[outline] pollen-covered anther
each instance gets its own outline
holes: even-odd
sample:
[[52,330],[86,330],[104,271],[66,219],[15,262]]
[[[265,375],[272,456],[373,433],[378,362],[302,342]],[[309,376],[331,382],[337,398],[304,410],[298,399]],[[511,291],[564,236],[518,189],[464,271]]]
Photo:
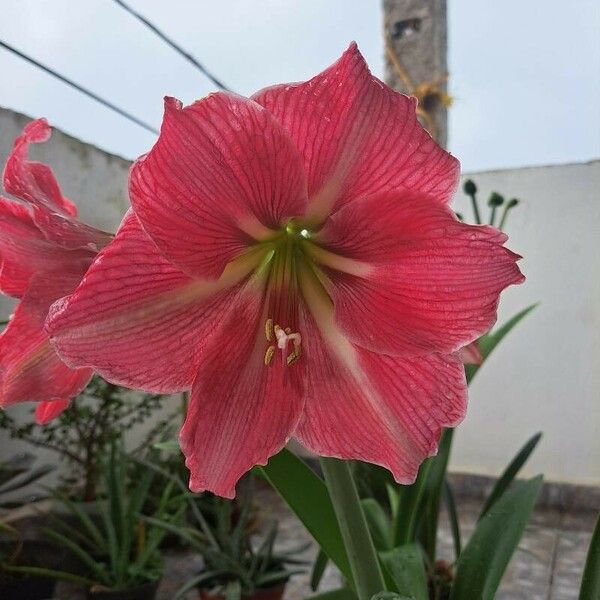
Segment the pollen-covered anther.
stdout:
[[274,337],[274,328],[273,319],[268,319],[266,320],[265,325],[265,334],[266,340],[270,342],[273,341]]
[[[265,335],[268,341],[276,341],[277,345],[269,345],[265,353],[264,363],[267,367],[272,363],[276,348],[282,351],[282,364],[288,366],[294,363],[301,355],[301,334],[294,332],[289,327],[283,328],[277,324],[274,324],[272,319],[268,319],[265,325]],[[289,353],[290,342],[292,347]]]
[[269,366],[271,363],[273,359],[275,352],[275,346],[271,345],[267,349],[265,354],[264,361],[265,366]]

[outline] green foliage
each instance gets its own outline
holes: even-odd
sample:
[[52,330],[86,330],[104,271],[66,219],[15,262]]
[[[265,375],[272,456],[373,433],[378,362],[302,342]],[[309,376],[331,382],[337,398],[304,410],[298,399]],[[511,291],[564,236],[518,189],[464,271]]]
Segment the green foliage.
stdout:
[[270,459],[268,464],[260,469],[266,478],[297,516],[330,559],[334,562],[341,572],[348,580],[352,581],[352,574],[347,554],[329,493],[322,479],[308,467],[306,463],[289,451],[285,449]]
[[[48,537],[60,547],[68,550],[84,567],[86,575],[82,577],[73,573],[48,570],[45,575],[72,581],[74,577],[97,589],[128,589],[160,578],[162,569],[159,546],[166,534],[164,528],[149,524],[142,514],[144,506],[148,504],[151,487],[155,474],[150,470],[135,469],[136,479],[131,477],[132,461],[114,441],[107,456],[100,464],[104,490],[107,496],[97,500],[91,512],[63,494],[57,493],[57,499],[68,517],[53,516],[54,527],[44,529]],[[171,522],[177,519],[185,509],[184,499],[173,484],[169,483],[163,489],[160,498],[156,499],[152,518]]]
[[23,489],[39,480],[55,468],[47,464],[36,467],[32,467],[36,459],[33,455],[26,453],[22,453],[14,456],[6,461],[0,461],[0,509],[5,508],[10,508],[20,505],[23,501],[9,499],[8,495]]
[[523,533],[532,511],[542,483],[542,476],[519,483],[497,500],[479,522],[467,545],[461,554],[456,567],[456,574],[449,600],[471,600],[475,598],[483,600],[493,600],[502,577]]
[[530,313],[539,305],[536,303],[529,306],[519,312],[501,326],[492,332],[480,337],[477,343],[483,358],[482,365],[466,365],[465,368],[468,383],[470,383],[476,374],[485,363],[487,359],[498,345],[511,330],[517,325]]
[[[48,465],[34,466],[35,458],[30,454],[18,454],[5,461],[0,462],[0,509],[9,509],[23,504],[24,500],[19,500],[12,498],[13,494],[38,481],[47,475],[54,468]],[[0,516],[0,533],[2,537],[0,541],[0,574],[6,571],[12,567],[16,567],[21,559],[22,548],[23,544],[18,530],[11,525]]]
[[395,587],[395,591],[402,595],[414,598],[414,600],[429,600],[427,581],[422,553],[417,544],[408,544],[380,554],[381,560],[386,570],[393,581]]
[[284,584],[292,574],[302,572],[298,569],[292,570],[290,566],[304,564],[295,556],[305,550],[306,546],[282,552],[276,552],[274,548],[278,533],[277,523],[273,522],[259,543],[254,545],[252,532],[254,521],[251,478],[246,478],[245,488],[233,501],[206,494],[198,496],[188,493],[187,500],[191,509],[190,523],[186,525],[173,524],[157,518],[148,518],[147,522],[166,531],[177,535],[204,558],[204,570],[185,584],[174,597],[179,599],[194,587],[202,587],[210,590],[212,594],[238,600],[243,596],[250,596],[259,590]]
[[542,432],[536,434],[522,447],[514,458],[509,464],[496,483],[482,509],[480,519],[483,517],[494,504],[504,493],[509,487],[541,439]]
[[[127,432],[143,423],[162,408],[164,397],[156,394],[139,394],[109,383],[95,375],[83,393],[73,400],[69,408],[47,425],[41,426],[31,420],[24,424],[20,423],[6,411],[0,411],[0,428],[6,429],[12,438],[25,441],[34,446],[50,449],[56,452],[68,467],[62,477],[62,483],[72,497],[90,501],[95,499],[99,492],[100,463],[106,456],[111,443],[122,439]],[[146,449],[169,434],[173,423],[173,414],[157,422],[145,435],[138,451]]]
[[600,517],[599,515],[590,544],[582,579],[580,591],[579,600],[600,600]]

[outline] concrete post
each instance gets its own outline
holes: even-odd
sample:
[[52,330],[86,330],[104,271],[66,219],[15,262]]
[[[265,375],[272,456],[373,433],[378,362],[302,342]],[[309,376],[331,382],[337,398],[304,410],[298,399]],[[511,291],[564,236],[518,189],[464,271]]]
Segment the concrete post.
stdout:
[[447,107],[449,100],[446,94],[447,62],[447,41],[446,0],[383,0],[384,14],[384,41],[386,52],[386,82],[396,90],[419,97],[419,119],[441,145],[445,146],[447,141]]

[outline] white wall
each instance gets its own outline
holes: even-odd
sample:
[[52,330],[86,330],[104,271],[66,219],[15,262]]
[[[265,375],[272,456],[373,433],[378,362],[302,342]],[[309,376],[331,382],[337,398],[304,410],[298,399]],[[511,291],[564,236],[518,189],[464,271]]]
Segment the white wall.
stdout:
[[[549,480],[600,484],[600,160],[591,163],[518,169],[473,174],[485,200],[492,189],[523,201],[508,219],[509,247],[525,257],[521,264],[528,279],[525,284],[510,289],[502,296],[500,323],[528,304],[539,301],[541,305],[507,338],[478,375],[472,387],[468,417],[457,433],[452,469],[494,475],[499,473],[523,442],[540,429],[545,435],[528,468],[529,473],[544,472]],[[113,232],[127,208],[126,186],[128,162],[55,131],[50,142],[36,147],[32,154],[52,166],[65,193],[78,204],[83,221]],[[4,162],[14,139],[28,118],[0,108],[0,164]],[[470,217],[469,201],[459,191],[454,208]],[[10,303],[0,299],[1,318],[6,317]]]
[[[524,441],[536,431],[544,431],[544,436],[527,469],[529,473],[543,472],[549,480],[600,484],[600,160],[589,163],[495,171],[472,174],[486,201],[491,189],[523,201],[510,215],[507,227],[510,248],[524,256],[520,264],[528,280],[524,284],[509,289],[502,297],[499,324],[531,302],[542,303],[503,342],[473,381],[468,416],[457,432],[451,467],[455,470],[495,475],[499,473]],[[455,202],[456,209],[471,218],[470,203],[460,191]]]

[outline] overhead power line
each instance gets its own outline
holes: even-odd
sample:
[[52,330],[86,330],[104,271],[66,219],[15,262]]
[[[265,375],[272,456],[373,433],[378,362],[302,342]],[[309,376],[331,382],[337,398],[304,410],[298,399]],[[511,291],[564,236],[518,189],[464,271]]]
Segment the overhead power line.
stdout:
[[115,105],[66,77],[15,48],[4,41],[0,40],[0,46],[50,75],[80,92],[92,99],[150,132],[158,135],[159,131],[147,123]]
[[143,24],[152,31],[163,41],[187,60],[201,72],[215,85],[219,88],[226,91],[232,91],[215,76],[192,55],[170,38],[157,27],[138,12],[132,8],[122,0],[112,0],[118,5],[141,22]]

